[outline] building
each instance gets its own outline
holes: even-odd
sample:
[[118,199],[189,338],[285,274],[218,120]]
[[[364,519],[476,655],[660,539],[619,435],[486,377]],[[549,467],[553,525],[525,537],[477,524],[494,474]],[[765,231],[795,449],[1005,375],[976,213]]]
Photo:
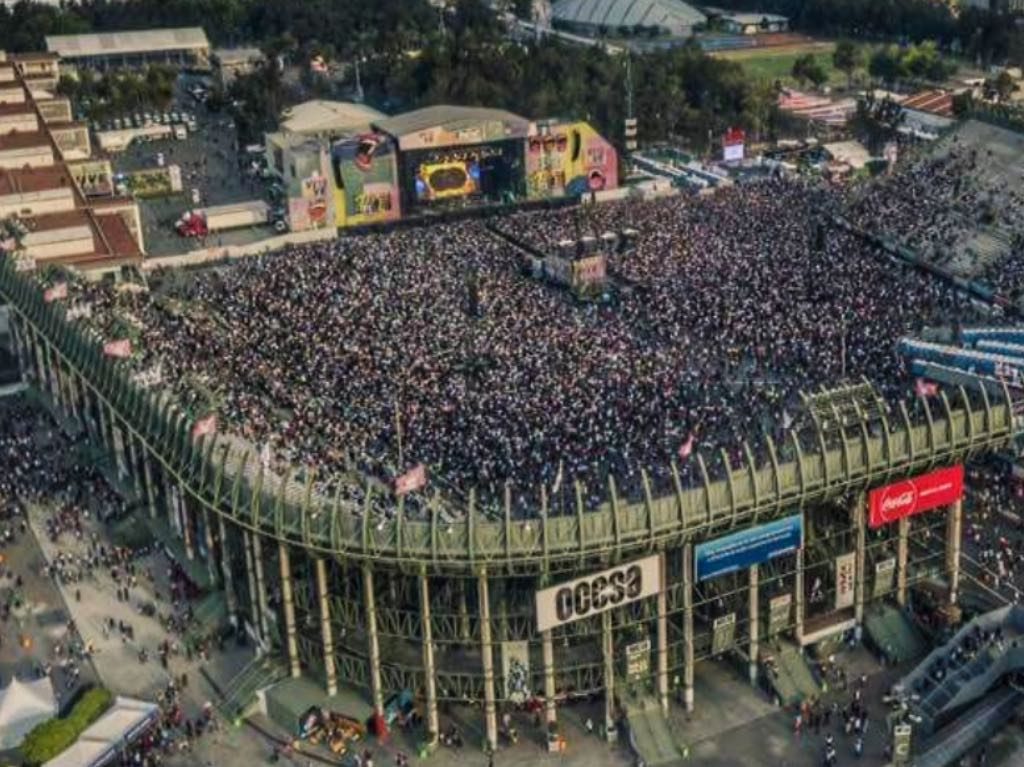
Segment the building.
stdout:
[[724,12],[720,17],[719,23],[723,31],[733,34],[746,35],[753,35],[767,33],[780,33],[788,30],[788,21],[787,17],[775,14],[765,13],[740,13]]
[[59,56],[63,62],[73,66],[90,67],[100,69],[141,68],[154,64],[163,64],[176,67],[206,69],[210,63],[210,45],[204,30],[198,27],[45,36],[48,51]]
[[385,223],[440,207],[494,204],[516,200],[566,197],[615,188],[618,184],[618,157],[615,148],[584,122],[532,121],[503,110],[447,105],[433,106],[388,118],[356,105],[315,102],[292,109],[280,132],[266,135],[267,166],[282,180],[288,200],[289,224],[293,231],[328,226],[346,227]]
[[[266,659],[266,678],[231,704],[244,708],[262,687],[268,712],[277,708],[281,689],[301,689],[302,700],[285,707],[292,712],[326,704],[344,685],[368,696],[375,732],[387,732],[396,696],[415,700],[426,732],[438,736],[440,706],[475,704],[487,746],[497,747],[499,711],[534,700],[556,737],[563,706],[604,698],[603,730],[616,736],[615,696],[639,699],[629,710],[664,718],[675,704],[692,713],[702,702],[695,682],[703,666],[724,657],[755,685],[765,684],[785,707],[821,692],[803,654],[816,644],[861,629],[896,662],[906,659],[889,626],[912,632],[905,607],[929,608],[937,620],[958,621],[964,461],[971,455],[1006,448],[1019,432],[1009,391],[985,398],[964,394],[916,416],[892,417],[867,383],[804,397],[799,429],[758,461],[745,443],[743,465],[718,467],[694,455],[701,472],[695,481],[663,483],[652,490],[646,472],[640,497],[620,493],[610,478],[604,499],[588,504],[580,488],[564,509],[537,486],[535,515],[477,510],[473,503],[437,497],[425,511],[410,512],[383,486],[359,479],[354,466],[331,497],[322,496],[309,473],[262,468],[243,443],[196,434],[160,390],[137,388],[126,370],[80,333],[67,333],[61,311],[39,300],[37,286],[0,261],[0,296],[8,301],[18,364],[31,384],[104,453],[123,482],[142,500],[139,510],[201,586],[219,590],[225,607],[210,614],[248,634]],[[811,689],[792,683],[797,668]],[[766,663],[787,673],[765,673]]]
[[70,101],[55,95],[52,88],[59,78],[59,61],[54,54],[24,54],[8,57],[0,51],[0,224],[5,231],[16,233],[16,238],[4,242],[26,268],[47,264],[70,265],[98,273],[140,262],[143,252],[142,229],[138,208],[133,199],[115,197],[109,161],[93,159],[88,126],[72,120]]
[[629,38],[636,37],[656,38],[660,37],[687,38],[706,23],[707,16],[681,0],[557,0],[552,9],[552,24],[557,28],[589,37]]
[[214,50],[211,56],[211,62],[216,80],[222,88],[227,88],[237,76],[251,73],[264,58],[263,53],[257,48],[231,48]]

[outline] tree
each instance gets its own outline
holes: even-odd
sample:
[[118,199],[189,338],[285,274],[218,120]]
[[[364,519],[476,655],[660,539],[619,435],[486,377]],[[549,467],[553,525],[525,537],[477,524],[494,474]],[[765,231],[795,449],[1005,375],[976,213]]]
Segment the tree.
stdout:
[[892,46],[882,46],[873,53],[869,62],[868,70],[871,77],[888,85],[893,83],[900,77],[900,62],[897,50]]
[[861,65],[862,57],[860,48],[853,42],[849,40],[842,40],[837,44],[833,54],[833,63],[836,69],[845,73],[847,77],[847,84],[849,88],[852,84],[852,80],[853,72]]
[[791,72],[792,76],[800,83],[806,80],[811,82],[816,88],[820,88],[828,79],[828,74],[825,69],[815,56],[809,52],[800,56],[794,61]]

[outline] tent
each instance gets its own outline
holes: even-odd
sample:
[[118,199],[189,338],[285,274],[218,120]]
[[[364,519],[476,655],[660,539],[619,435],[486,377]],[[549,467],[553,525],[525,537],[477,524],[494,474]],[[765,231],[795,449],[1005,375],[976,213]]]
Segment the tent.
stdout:
[[112,763],[121,751],[125,748],[142,732],[159,718],[159,707],[154,703],[118,696],[109,710],[94,723],[83,731],[75,744],[53,759],[46,763],[45,767],[97,767]]
[[15,748],[21,744],[25,737],[35,726],[56,716],[58,711],[57,703],[50,678],[45,677],[29,682],[22,682],[15,678],[11,682],[9,686],[0,691],[0,749],[5,750]]

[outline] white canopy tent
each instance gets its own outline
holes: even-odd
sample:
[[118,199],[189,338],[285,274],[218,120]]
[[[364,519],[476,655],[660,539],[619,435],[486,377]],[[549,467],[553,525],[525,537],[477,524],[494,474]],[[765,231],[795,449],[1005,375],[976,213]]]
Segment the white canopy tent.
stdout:
[[53,759],[46,763],[45,767],[96,767],[112,763],[117,756],[134,738],[159,717],[159,707],[154,703],[118,696],[109,710],[81,734],[75,744]]
[[29,682],[23,682],[15,678],[8,687],[0,690],[0,749],[5,750],[18,747],[27,735],[35,726],[56,716],[58,711],[58,707],[51,681],[48,676]]

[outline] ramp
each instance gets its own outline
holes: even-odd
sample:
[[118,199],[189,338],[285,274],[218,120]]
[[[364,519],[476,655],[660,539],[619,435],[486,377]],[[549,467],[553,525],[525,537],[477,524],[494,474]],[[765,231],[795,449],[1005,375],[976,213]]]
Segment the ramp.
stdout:
[[988,739],[1011,718],[1016,710],[1024,701],[1024,695],[1013,688],[1004,688],[993,694],[988,696],[926,744],[920,756],[913,759],[912,763],[913,767],[943,767],[954,764],[977,745]]
[[921,631],[903,611],[893,606],[882,603],[874,606],[866,612],[864,620],[865,631],[870,642],[877,650],[889,658],[891,662],[898,664],[924,656],[928,650],[928,645]]
[[[904,689],[917,695],[919,699],[913,707],[921,717],[924,731],[938,731],[962,711],[984,697],[1006,676],[1024,669],[1024,648],[1019,641],[1024,634],[1024,607],[1010,606],[977,617],[962,627],[958,633],[943,646],[936,649],[905,677],[901,683]],[[972,651],[954,660],[953,649],[957,647],[965,648],[972,645]],[[998,630],[1001,637],[997,640],[994,633]]]
[[806,659],[800,649],[793,645],[784,644],[779,651],[769,654],[773,662],[765,676],[783,706],[797,705],[804,700],[820,694],[820,688]]
[[684,744],[676,740],[669,723],[656,700],[646,696],[635,703],[627,703],[626,710],[630,743],[635,753],[650,767],[672,764],[686,758],[688,751]]

